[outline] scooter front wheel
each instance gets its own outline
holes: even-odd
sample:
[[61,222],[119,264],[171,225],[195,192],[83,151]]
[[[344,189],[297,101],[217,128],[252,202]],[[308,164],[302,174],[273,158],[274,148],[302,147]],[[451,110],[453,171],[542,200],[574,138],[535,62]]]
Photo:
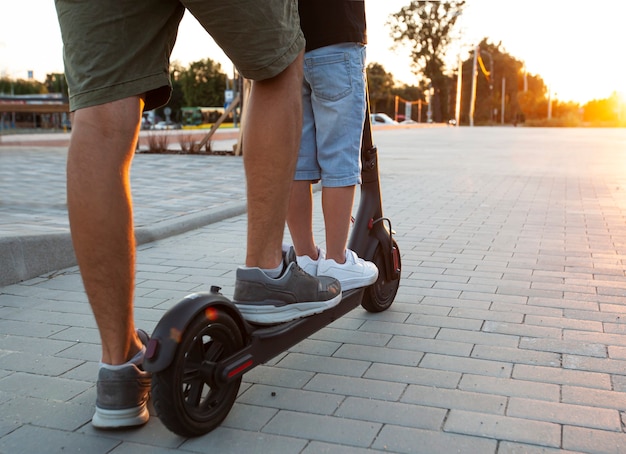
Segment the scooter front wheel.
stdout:
[[377,246],[372,260],[379,270],[379,276],[376,282],[369,287],[365,288],[361,306],[369,312],[381,312],[389,308],[395,299],[400,282],[400,273],[398,273],[398,279],[387,280],[384,271],[387,266],[396,266],[399,272],[401,268],[400,252],[396,241],[392,238],[392,246],[396,249],[397,264],[386,264],[384,254],[380,242]]
[[226,358],[235,353],[243,347],[243,336],[237,324],[229,314],[218,308],[209,308],[210,316],[204,313],[197,316],[180,336],[180,340],[173,361],[165,370],[153,374],[152,395],[154,406],[160,419],[169,430],[186,437],[202,435],[211,431],[223,421],[234,404],[242,378],[226,383],[218,383],[215,379],[214,366],[218,361]]

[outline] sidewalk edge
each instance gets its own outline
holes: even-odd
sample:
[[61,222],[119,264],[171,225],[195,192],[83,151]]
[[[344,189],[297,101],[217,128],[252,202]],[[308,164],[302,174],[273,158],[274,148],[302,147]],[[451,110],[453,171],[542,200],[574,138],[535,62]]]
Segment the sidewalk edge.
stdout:
[[[0,238],[0,287],[18,283],[48,273],[76,265],[76,260],[69,232],[61,233],[19,236]],[[158,222],[150,226],[138,227],[135,231],[137,246],[184,233],[220,221],[246,213],[246,202],[239,202],[230,204],[220,209],[214,209],[183,216],[170,220]]]

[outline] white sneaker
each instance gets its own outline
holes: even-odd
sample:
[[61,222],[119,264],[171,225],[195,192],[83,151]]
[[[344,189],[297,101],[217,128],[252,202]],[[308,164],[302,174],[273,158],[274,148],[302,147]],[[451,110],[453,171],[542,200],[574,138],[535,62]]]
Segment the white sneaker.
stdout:
[[375,264],[358,257],[356,253],[348,249],[346,251],[346,261],[342,264],[338,264],[334,259],[323,259],[319,261],[317,268],[317,276],[330,276],[340,281],[342,290],[344,291],[366,286],[373,284],[378,279],[378,270]]
[[317,248],[318,254],[318,259],[316,260],[311,259],[309,256],[305,255],[296,257],[297,264],[308,274],[313,276],[317,276],[318,267],[319,261],[325,259],[325,252],[322,248]]

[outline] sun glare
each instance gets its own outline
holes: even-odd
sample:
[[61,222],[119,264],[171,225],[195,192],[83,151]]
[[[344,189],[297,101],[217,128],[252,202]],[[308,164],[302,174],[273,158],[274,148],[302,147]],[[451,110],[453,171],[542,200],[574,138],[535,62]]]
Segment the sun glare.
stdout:
[[617,107],[618,111],[618,119],[622,125],[626,125],[626,90],[622,90],[617,93],[618,105]]

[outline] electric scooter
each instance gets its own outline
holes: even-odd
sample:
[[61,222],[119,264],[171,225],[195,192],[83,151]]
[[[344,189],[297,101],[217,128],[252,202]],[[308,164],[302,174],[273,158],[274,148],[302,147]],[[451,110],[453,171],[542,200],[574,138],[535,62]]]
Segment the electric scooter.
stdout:
[[273,358],[344,315],[360,305],[369,312],[381,312],[391,306],[399,287],[401,268],[400,254],[389,219],[383,217],[382,202],[379,179],[377,149],[373,144],[369,107],[366,114],[361,152],[362,170],[361,196],[348,247],[363,258],[374,262],[380,271],[376,282],[368,287],[345,291],[338,305],[321,313],[275,325],[255,325],[244,320],[234,303],[221,294],[218,286],[212,286],[208,292],[191,294],[167,311],[157,325],[148,344],[144,362],[145,370],[152,372],[152,400],[159,418],[168,429],[182,436],[191,437],[206,434],[218,426],[228,414],[236,399],[243,374]]

